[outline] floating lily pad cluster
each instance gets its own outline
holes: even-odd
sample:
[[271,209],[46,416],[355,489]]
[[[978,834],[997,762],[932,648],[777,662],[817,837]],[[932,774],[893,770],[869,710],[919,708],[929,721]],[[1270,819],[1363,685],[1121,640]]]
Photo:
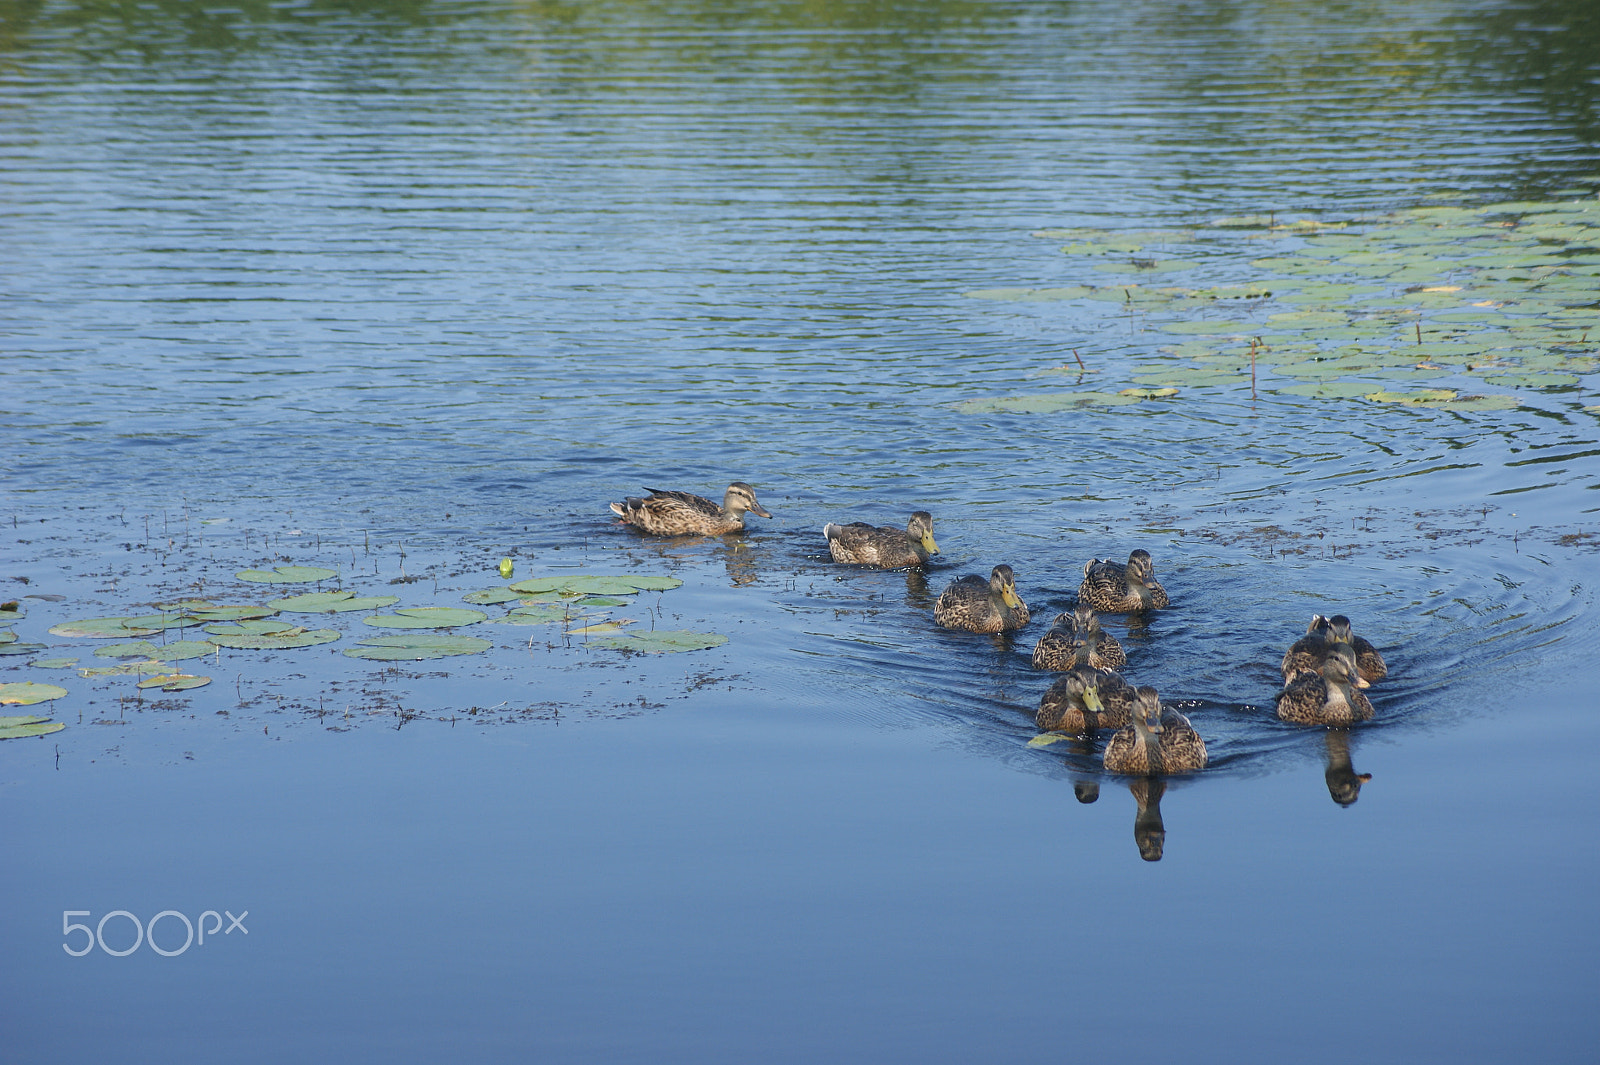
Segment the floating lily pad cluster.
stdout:
[[[1278,222],[1264,215],[1227,218],[1194,230],[1121,233],[1086,229],[1037,231],[1034,236],[1063,241],[1066,255],[1095,258],[1095,268],[1127,275],[1124,283],[1052,288],[983,289],[966,293],[971,298],[1008,301],[1097,300],[1112,303],[1142,327],[1174,337],[1160,358],[1132,368],[1130,383],[1143,389],[1241,388],[1323,399],[1353,399],[1455,410],[1494,410],[1517,406],[1519,391],[1577,391],[1583,376],[1600,373],[1600,199],[1558,202],[1510,202],[1473,207],[1425,206],[1357,222]],[[958,408],[967,413],[1055,411],[1077,407],[1121,405],[1164,396],[1102,389],[970,400]],[[1205,288],[1176,287],[1157,280],[1182,268],[1248,269],[1247,284]],[[1070,363],[1053,372],[1079,374],[1082,368]]]
[[567,574],[532,578],[506,586],[467,593],[463,599],[477,605],[507,605],[507,613],[491,620],[498,624],[528,626],[561,624],[564,635],[580,635],[603,647],[635,652],[664,653],[705,649],[726,644],[727,636],[684,630],[654,630],[636,633],[623,633],[624,627],[635,623],[634,619],[609,617],[611,608],[629,606],[630,597],[646,591],[667,591],[682,586],[677,578],[640,575]]

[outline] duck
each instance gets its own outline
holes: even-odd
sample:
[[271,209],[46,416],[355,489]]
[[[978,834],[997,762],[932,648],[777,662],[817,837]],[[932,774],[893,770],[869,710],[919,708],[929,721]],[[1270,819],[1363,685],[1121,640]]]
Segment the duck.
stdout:
[[1343,615],[1336,615],[1328,619],[1329,641],[1336,645],[1348,646],[1353,650],[1360,677],[1369,682],[1381,680],[1387,676],[1387,666],[1381,654],[1371,642],[1352,633],[1350,619]]
[[998,633],[1023,628],[1031,618],[1027,606],[1017,595],[1013,570],[1008,564],[995,566],[987,580],[978,575],[966,575],[953,582],[942,591],[935,605],[933,618],[943,627],[982,633]]
[[1040,732],[1061,731],[1083,734],[1102,729],[1116,729],[1129,724],[1135,692],[1117,672],[1078,665],[1056,680],[1041,699],[1035,721]]
[[1299,674],[1320,672],[1321,665],[1337,646],[1349,646],[1356,656],[1357,670],[1355,683],[1359,687],[1367,687],[1371,681],[1380,680],[1387,676],[1387,667],[1381,655],[1369,641],[1352,633],[1350,620],[1345,615],[1323,616],[1319,614],[1313,616],[1306,635],[1297,640],[1285,655],[1280,667],[1287,687]]
[[905,530],[889,526],[875,527],[867,523],[857,522],[846,525],[827,523],[823,529],[833,561],[863,564],[886,569],[896,569],[925,565],[930,557],[940,552],[933,535],[933,519],[927,511],[917,511],[912,514]]
[[651,494],[646,498],[630,497],[623,501],[610,503],[610,509],[620,517],[623,523],[632,525],[649,534],[660,536],[704,535],[715,536],[745,531],[746,512],[770,519],[771,514],[757,502],[754,489],[746,482],[736,481],[728,486],[721,506],[707,498],[687,492],[644,489]]
[[1326,657],[1331,653],[1329,619],[1319,614],[1314,614],[1304,636],[1295,641],[1285,654],[1280,667],[1286,686],[1302,673],[1317,673]]
[[1370,700],[1358,689],[1365,685],[1358,675],[1354,653],[1349,647],[1337,646],[1328,654],[1317,671],[1299,673],[1276,698],[1276,713],[1280,719],[1288,723],[1315,725],[1346,725],[1373,718],[1374,710]]
[[1136,549],[1130,554],[1126,565],[1107,559],[1092,559],[1084,565],[1084,576],[1078,592],[1079,600],[1100,613],[1131,613],[1169,607],[1170,600],[1163,587],[1154,579],[1152,556],[1144,549]]
[[1116,639],[1101,629],[1098,617],[1090,607],[1081,603],[1072,614],[1062,613],[1055,618],[1050,629],[1040,638],[1033,651],[1032,666],[1040,670],[1064,671],[1085,664],[1095,669],[1118,671],[1126,666],[1126,653]]
[[1181,713],[1162,707],[1156,689],[1146,685],[1135,689],[1130,724],[1118,730],[1108,742],[1102,757],[1103,766],[1108,772],[1137,776],[1150,776],[1197,771],[1207,765],[1208,757],[1204,742]]

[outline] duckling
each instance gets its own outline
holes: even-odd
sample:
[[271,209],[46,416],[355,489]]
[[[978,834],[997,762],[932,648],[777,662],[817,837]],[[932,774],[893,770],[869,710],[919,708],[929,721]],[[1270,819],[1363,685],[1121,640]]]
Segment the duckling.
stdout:
[[1079,665],[1061,677],[1045,692],[1036,715],[1036,724],[1040,731],[1064,731],[1082,734],[1102,729],[1115,729],[1129,724],[1135,692],[1118,673]]
[[1375,711],[1370,701],[1358,688],[1364,685],[1357,672],[1354,653],[1349,647],[1339,646],[1324,659],[1319,672],[1304,672],[1293,679],[1277,697],[1277,716],[1283,721],[1300,724],[1343,725],[1371,719]]
[[1387,666],[1381,654],[1370,641],[1352,633],[1350,619],[1343,615],[1336,615],[1328,619],[1330,642],[1336,645],[1349,646],[1354,653],[1360,677],[1369,682],[1381,680],[1387,676]]
[[1016,593],[1013,569],[1008,564],[995,566],[988,581],[977,575],[963,576],[945,588],[935,604],[934,617],[937,623],[945,627],[983,633],[995,633],[1014,630],[1025,626],[1030,618],[1029,610]]
[[1125,566],[1112,560],[1092,559],[1084,565],[1084,576],[1079,589],[1079,599],[1101,613],[1130,613],[1169,607],[1169,596],[1154,577],[1152,558],[1146,550],[1138,549],[1131,553]]
[[629,497],[623,502],[609,504],[611,510],[621,517],[623,523],[633,525],[650,534],[661,536],[701,535],[714,536],[744,531],[746,511],[769,519],[771,514],[757,502],[753,488],[745,482],[736,481],[729,485],[721,506],[704,497],[685,492],[645,489],[652,494],[645,498]]
[[831,523],[825,525],[823,530],[833,561],[864,564],[887,569],[906,568],[925,564],[931,556],[940,553],[932,532],[933,520],[927,511],[917,511],[911,515],[907,527],[903,530],[889,526],[874,527],[861,521],[845,525]]
[[1136,689],[1130,724],[1117,731],[1108,742],[1102,758],[1104,768],[1108,771],[1127,775],[1148,776],[1195,771],[1205,767],[1208,757],[1204,743],[1183,714],[1161,707],[1157,690],[1148,685]]
[[1050,630],[1041,637],[1033,650],[1032,663],[1035,669],[1061,671],[1072,669],[1077,665],[1086,664],[1094,669],[1119,670],[1126,666],[1126,654],[1116,639],[1101,629],[1098,616],[1086,605],[1080,604],[1072,614],[1060,613],[1055,619]]

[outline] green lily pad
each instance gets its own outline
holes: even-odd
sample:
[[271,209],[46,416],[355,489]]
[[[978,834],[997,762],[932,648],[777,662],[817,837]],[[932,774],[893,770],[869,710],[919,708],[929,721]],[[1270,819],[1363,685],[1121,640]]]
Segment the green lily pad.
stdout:
[[138,682],[137,687],[143,689],[158,687],[167,692],[174,692],[188,690],[210,684],[213,679],[207,676],[200,676],[178,673],[152,676]]
[[647,633],[638,633],[621,636],[605,637],[594,642],[607,647],[642,653],[659,653],[680,652],[707,649],[725,644],[729,638],[719,634],[679,630],[657,630]]
[[1410,393],[1381,392],[1369,394],[1366,398],[1374,401],[1452,410],[1470,410],[1483,411],[1512,409],[1520,404],[1514,396],[1504,395],[1482,395],[1476,394],[1460,395],[1451,390],[1425,389]]
[[1179,386],[1214,386],[1238,383],[1248,377],[1248,367],[1230,365],[1208,368],[1178,368],[1142,375],[1133,379],[1144,388],[1124,390],[1118,394],[1135,395],[1148,392],[1153,396],[1174,394]]
[[629,604],[629,600],[603,596],[588,596],[574,600],[574,606],[581,607],[607,607],[624,606]]
[[125,616],[86,619],[61,623],[47,630],[52,634],[67,637],[102,639],[126,639],[132,636],[152,635],[162,631],[162,625],[129,625],[135,619]]
[[159,649],[156,645],[147,641],[139,640],[117,643],[98,648],[93,652],[97,657],[120,658],[152,658]]
[[620,620],[616,621],[599,621],[581,626],[568,628],[566,632],[571,635],[585,635],[608,634],[622,631],[625,625],[634,623],[630,620]]
[[29,681],[0,684],[0,704],[10,704],[29,705],[62,698],[68,694],[67,690],[58,686]]
[[269,617],[279,612],[275,608],[268,606],[240,605],[226,605],[192,609],[187,613],[199,622],[242,621]]
[[0,656],[25,655],[36,653],[41,650],[46,649],[48,645],[42,643],[20,642],[0,643]]
[[522,598],[521,594],[509,588],[500,587],[466,593],[461,597],[464,601],[477,605],[496,605],[518,600]]
[[1070,738],[1066,733],[1055,732],[1037,735],[1028,741],[1027,746],[1031,748],[1042,748]]
[[35,668],[52,669],[65,669],[74,667],[79,660],[75,657],[56,657],[36,660],[29,664]]
[[234,574],[238,580],[256,583],[303,583],[319,581],[337,577],[337,571],[318,567],[296,566],[277,566],[272,571],[249,569]]
[[0,716],[0,739],[25,738],[51,734],[62,730],[66,727],[64,723],[49,721],[48,719],[31,716]]
[[336,641],[340,634],[334,629],[308,630],[291,626],[278,631],[263,633],[241,631],[237,634],[215,632],[221,625],[207,628],[214,644],[234,649],[263,650],[292,649],[313,646]]
[[341,612],[388,607],[399,601],[399,597],[390,595],[380,596],[356,597],[352,591],[307,593],[275,600],[268,604],[276,610],[288,612]]
[[638,591],[662,591],[674,589],[682,585],[683,581],[670,577],[652,576],[568,574],[533,578],[510,585],[511,590],[528,593],[553,592],[570,595],[631,595]]
[[161,662],[171,662],[202,657],[216,652],[217,645],[209,641],[177,641],[158,647],[149,657]]
[[1158,326],[1163,332],[1182,335],[1209,335],[1250,336],[1260,334],[1266,329],[1265,325],[1226,321],[1208,320],[1193,320],[1166,324]]
[[416,607],[399,609],[395,614],[372,616],[362,619],[365,624],[376,627],[414,629],[454,627],[478,623],[486,619],[487,615],[481,611],[449,607]]
[[570,611],[565,606],[536,604],[531,606],[512,610],[503,617],[491,619],[491,623],[515,625],[540,625],[563,621],[571,617]]
[[230,637],[245,635],[266,635],[282,633],[299,628],[288,622],[257,619],[245,619],[234,623],[219,623],[206,626],[203,631],[211,635]]
[[1546,372],[1536,373],[1518,373],[1498,374],[1485,377],[1486,383],[1507,387],[1546,388],[1576,386],[1580,380],[1575,376],[1568,374]]
[[17,640],[16,634],[11,631],[8,630],[4,631],[0,631],[0,644],[4,644],[13,642]]
[[361,641],[361,646],[345,649],[343,653],[349,657],[383,661],[414,661],[483,652],[493,645],[490,641],[475,637],[426,633],[415,633],[402,635],[372,637]]
[[160,673],[170,668],[169,664],[150,659],[124,663],[112,666],[80,668],[77,673],[84,678],[124,675],[147,675]]

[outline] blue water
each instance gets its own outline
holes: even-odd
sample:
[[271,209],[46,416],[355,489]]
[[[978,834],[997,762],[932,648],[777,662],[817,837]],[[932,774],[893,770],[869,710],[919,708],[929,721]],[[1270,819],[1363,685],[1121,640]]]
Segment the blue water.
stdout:
[[[21,600],[16,636],[96,666],[95,642],[50,636],[50,626],[195,594],[251,603],[277,596],[232,574],[289,562],[337,569],[337,586],[430,607],[503,583],[495,571],[671,574],[686,583],[616,611],[639,625],[721,632],[728,644],[692,654],[629,657],[556,629],[477,625],[488,654],[390,666],[339,654],[370,632],[356,615],[314,616],[342,640],[294,652],[227,651],[189,666],[213,684],[174,696],[0,656],[0,679],[60,683],[70,695],[34,709],[69,725],[48,738],[1,742],[0,1013],[9,1061],[265,1060],[964,1061],[1146,1052],[1195,1060],[1587,1060],[1582,1007],[1594,1000],[1594,725],[1595,377],[1499,411],[1457,413],[1212,388],[1135,406],[1044,415],[958,413],[973,398],[1124,385],[1169,342],[1111,304],[976,301],[971,289],[1105,283],[1037,229],[1202,227],[1221,214],[1362,217],[1408,205],[1592,195],[1600,184],[1583,5],[1393,4],[1314,10],[1267,4],[925,4],[909,10],[613,3],[97,7],[64,3],[0,6],[0,412],[0,598]],[[1027,747],[1045,676],[1028,665],[1033,641],[1073,601],[1083,561],[1147,547],[1175,604],[1143,625],[1107,618],[1137,677],[1192,716],[1213,764],[1163,792],[1161,861],[1141,861],[1129,781],[1100,773],[1095,746]],[[1374,723],[1345,736],[1276,722],[1277,661],[1314,612],[1347,612],[1390,660]],[[647,485],[716,494],[747,480],[774,517],[727,541],[653,541],[614,524],[606,505]],[[174,956],[63,952],[62,911],[249,915],[238,930]],[[926,577],[832,565],[818,530],[828,521],[899,522],[930,509],[943,552]],[[1038,621],[1011,639],[940,631],[930,607],[946,581],[1007,561]],[[1232,235],[1181,284],[1248,284],[1252,242]],[[1331,802],[1329,773],[1342,739],[1365,784],[1353,806]],[[1093,373],[1062,378],[1076,348]]]

